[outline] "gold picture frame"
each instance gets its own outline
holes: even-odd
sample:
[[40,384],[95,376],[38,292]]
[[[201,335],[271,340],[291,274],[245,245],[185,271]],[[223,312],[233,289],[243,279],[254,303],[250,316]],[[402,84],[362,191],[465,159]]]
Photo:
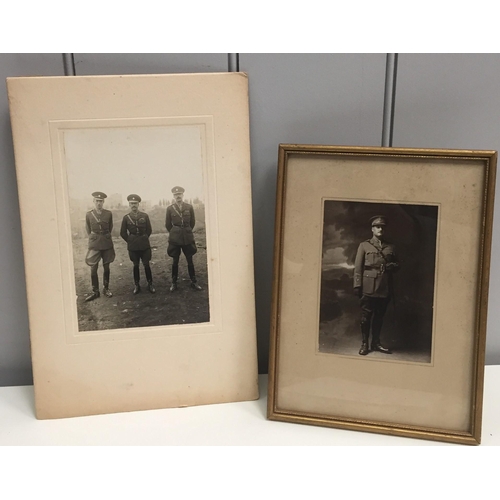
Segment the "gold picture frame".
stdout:
[[[324,146],[283,144],[279,146],[269,378],[268,419],[467,444],[480,444],[488,289],[497,152],[493,151]],[[377,237],[377,231],[386,231],[387,236]]]

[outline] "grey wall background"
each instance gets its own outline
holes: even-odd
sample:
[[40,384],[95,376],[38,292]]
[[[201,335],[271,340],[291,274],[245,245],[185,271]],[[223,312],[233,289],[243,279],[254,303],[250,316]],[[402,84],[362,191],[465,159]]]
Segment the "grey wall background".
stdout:
[[[278,143],[304,143],[378,146],[381,142],[385,71],[385,54],[239,54],[240,70],[249,73],[256,296],[259,361],[259,372],[267,372],[277,156]],[[500,149],[500,54],[400,54],[399,58],[393,146],[479,149]],[[3,85],[0,91],[0,211],[3,223],[0,250],[0,386],[31,384],[32,380],[29,344],[29,330],[16,179],[6,91]],[[76,75],[142,73],[211,72],[228,70],[228,54],[75,54]],[[500,298],[500,220],[498,209],[500,194],[498,190],[493,239],[486,363],[500,365],[500,309],[496,306]],[[0,77],[35,75],[63,75],[62,54],[0,54]],[[46,290],[50,294],[51,283],[46,283]]]

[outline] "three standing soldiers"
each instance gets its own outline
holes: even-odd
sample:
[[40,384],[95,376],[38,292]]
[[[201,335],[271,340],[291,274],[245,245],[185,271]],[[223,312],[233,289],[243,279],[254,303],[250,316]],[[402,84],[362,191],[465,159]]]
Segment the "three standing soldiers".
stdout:
[[391,351],[380,344],[380,335],[384,316],[393,292],[392,273],[399,269],[399,264],[395,252],[394,245],[387,243],[383,237],[386,224],[386,218],[380,215],[370,218],[373,237],[360,243],[355,260],[354,281],[354,292],[360,298],[361,312],[361,322],[362,344],[358,354],[366,356],[369,352],[369,344],[370,330],[372,335],[371,350],[391,355]]
[[[99,262],[102,258],[104,268],[103,279],[103,294],[109,297],[113,297],[109,287],[110,272],[109,265],[115,258],[115,253],[111,233],[113,226],[112,212],[103,208],[104,201],[107,195],[101,192],[92,193],[95,208],[86,213],[86,228],[89,240],[87,253],[85,261],[91,268],[91,274],[92,292],[85,298],[86,303],[100,297],[98,274],[97,274]],[[167,208],[165,225],[169,234],[168,255],[173,258],[171,293],[177,290],[179,259],[182,251],[186,258],[192,288],[198,291],[202,289],[197,282],[193,260],[193,256],[197,251],[193,233],[195,222],[195,216],[193,206],[183,201],[184,188],[177,186],[172,189],[175,202]],[[152,255],[149,239],[152,232],[152,227],[149,217],[146,213],[139,211],[140,195],[132,194],[127,197],[131,211],[123,217],[120,235],[127,243],[129,257],[133,264],[134,294],[140,293],[140,261],[142,260],[150,293],[155,293],[150,262]]]

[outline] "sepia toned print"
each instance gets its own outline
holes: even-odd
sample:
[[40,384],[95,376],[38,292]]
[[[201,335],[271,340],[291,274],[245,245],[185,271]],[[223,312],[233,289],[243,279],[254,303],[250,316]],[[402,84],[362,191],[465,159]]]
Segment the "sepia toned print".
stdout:
[[367,356],[371,359],[400,360],[427,363],[431,362],[438,206],[325,200],[324,208],[319,330],[319,352],[344,355]]
[[[210,322],[209,295],[201,134],[198,125],[171,125],[151,127],[114,127],[65,130],[64,147],[68,186],[79,332],[167,325],[182,325]],[[181,252],[186,258],[179,260]]]
[[[83,77],[15,78],[8,82],[21,207],[35,395],[36,417],[43,419],[240,401],[258,398],[255,321],[248,104],[248,78],[242,73],[219,74],[87,76]],[[103,260],[98,261],[99,297],[85,302],[92,292],[91,267],[86,262],[89,239],[85,223],[86,214],[95,208],[92,193],[105,193],[103,208],[114,216],[110,233],[116,258],[109,265],[109,297],[103,294]],[[168,254],[167,207],[173,204],[175,186],[184,188],[183,202],[193,206],[192,231],[197,250],[193,258],[199,291],[192,288],[186,259],[180,255],[177,290],[172,293],[172,258]],[[135,293],[135,263],[139,269],[139,293]],[[136,215],[129,196],[141,198]],[[150,268],[154,292],[149,288],[147,262]]]

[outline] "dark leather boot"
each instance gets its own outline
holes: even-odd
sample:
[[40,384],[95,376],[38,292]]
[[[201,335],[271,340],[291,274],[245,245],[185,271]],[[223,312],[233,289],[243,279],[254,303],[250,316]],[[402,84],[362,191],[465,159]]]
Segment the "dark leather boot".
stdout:
[[135,282],[134,287],[133,294],[136,295],[141,292],[141,287],[139,283],[140,282]]
[[359,351],[359,355],[366,355],[370,352],[369,349],[368,344],[369,338],[370,324],[367,320],[363,322],[363,318],[362,320],[361,326],[362,338],[362,343],[361,347]]
[[372,351],[377,351],[386,354],[392,354],[392,351],[389,349],[383,346],[379,343],[374,344],[373,342],[371,347]]
[[200,291],[203,289],[197,283],[196,275],[194,265],[191,260],[191,263],[188,263],[188,271],[191,282],[191,288],[198,291]]
[[100,297],[100,293],[98,288],[93,288],[93,289],[92,293],[88,295],[85,299],[85,302],[89,302],[95,300],[95,299]]
[[172,283],[170,287],[170,292],[174,292],[177,291],[178,287],[177,283],[178,277],[178,263],[174,262],[173,264],[172,262],[172,268],[171,273]]
[[150,293],[154,294],[156,291],[153,285],[153,282],[152,281],[148,281],[148,289]]
[[91,276],[91,280],[92,292],[85,298],[85,302],[89,302],[95,300],[95,299],[100,297],[99,286],[99,281],[97,273],[97,265],[92,268]]
[[367,355],[370,351],[369,352],[368,342],[363,342],[359,351],[359,355]]
[[377,318],[375,318],[373,324],[373,333],[372,337],[371,348],[373,351],[377,351],[386,354],[392,354],[391,350],[381,345],[380,341],[380,337],[382,325],[381,319],[380,321],[376,321]]
[[[146,280],[148,283],[148,289],[151,293],[155,293],[157,291],[155,290],[154,291],[153,281],[153,273],[151,272],[151,268],[149,264],[147,264],[144,266],[144,270],[146,273]],[[153,288],[154,292],[151,292],[151,288],[152,290]]]
[[196,275],[194,265],[192,262],[187,264],[189,276],[192,282],[196,282]]
[[112,292],[109,289],[109,284],[106,280],[104,283],[103,290],[103,294],[107,297],[109,298],[113,296]]

